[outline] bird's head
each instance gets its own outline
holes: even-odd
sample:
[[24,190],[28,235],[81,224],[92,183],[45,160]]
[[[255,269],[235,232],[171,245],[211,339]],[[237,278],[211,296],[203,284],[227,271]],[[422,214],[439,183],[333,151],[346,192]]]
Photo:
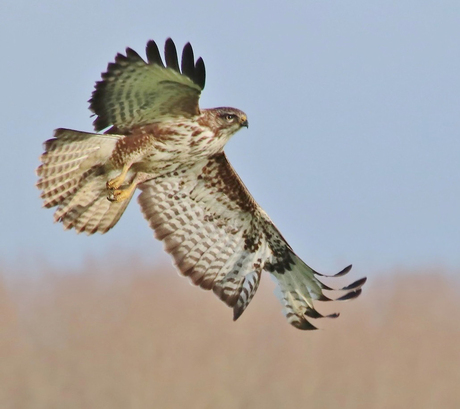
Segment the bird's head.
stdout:
[[218,136],[223,138],[228,139],[235,133],[243,127],[248,127],[248,123],[247,116],[244,112],[235,108],[225,107],[216,108],[207,110],[207,114],[211,116],[210,121],[213,125],[212,127],[215,131]]

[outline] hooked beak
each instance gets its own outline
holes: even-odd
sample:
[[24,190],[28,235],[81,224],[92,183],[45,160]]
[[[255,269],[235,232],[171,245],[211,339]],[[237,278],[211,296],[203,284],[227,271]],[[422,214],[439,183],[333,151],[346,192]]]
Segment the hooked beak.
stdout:
[[241,119],[240,125],[241,127],[245,127],[248,128],[248,121],[246,117],[245,117]]

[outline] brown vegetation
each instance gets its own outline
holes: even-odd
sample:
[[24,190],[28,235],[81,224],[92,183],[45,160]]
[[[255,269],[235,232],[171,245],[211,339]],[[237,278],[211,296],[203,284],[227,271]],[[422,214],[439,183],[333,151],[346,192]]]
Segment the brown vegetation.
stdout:
[[44,274],[34,278],[21,277],[0,281],[0,408],[111,408],[383,408],[460,408],[460,285],[456,280],[436,273],[393,273],[384,277],[372,276],[361,298],[340,306],[342,317],[325,322],[321,331],[303,332],[290,327],[282,316],[280,303],[272,293],[273,283],[266,277],[250,307],[236,323],[232,322],[231,311],[211,294],[191,287],[168,266],[154,273],[147,267],[128,268],[129,264],[116,268],[109,277],[102,266],[96,266],[89,272],[62,274]]

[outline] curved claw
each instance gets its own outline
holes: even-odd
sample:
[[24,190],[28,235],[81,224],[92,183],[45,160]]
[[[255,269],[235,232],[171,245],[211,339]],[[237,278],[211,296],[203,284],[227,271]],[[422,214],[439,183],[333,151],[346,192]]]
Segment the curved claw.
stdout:
[[135,186],[131,185],[131,186],[125,189],[116,189],[111,191],[107,197],[108,201],[115,202],[119,203],[124,201],[130,198],[132,194],[135,187]]

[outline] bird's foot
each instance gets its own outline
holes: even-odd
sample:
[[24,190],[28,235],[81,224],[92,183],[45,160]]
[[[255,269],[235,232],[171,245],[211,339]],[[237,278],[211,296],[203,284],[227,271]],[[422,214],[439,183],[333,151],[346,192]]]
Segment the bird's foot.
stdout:
[[[152,179],[153,176],[154,175],[142,172],[137,173],[132,182],[129,186],[123,189],[115,188],[110,188],[108,184],[114,180],[107,182],[107,187],[109,192],[107,199],[112,202],[122,202],[130,199],[134,192],[137,186],[141,183],[147,180]],[[114,179],[120,178],[121,174],[120,176]]]
[[124,189],[112,189],[107,197],[108,201],[115,202],[119,203],[124,201],[130,198],[136,186],[135,184],[131,184],[128,188]]
[[120,174],[120,175],[108,181],[107,181],[106,185],[108,189],[113,190],[118,189],[123,183],[125,178],[123,174]]
[[116,177],[106,182],[107,189],[114,190],[118,189],[124,182],[128,172],[130,166],[126,165],[123,168],[121,174]]

